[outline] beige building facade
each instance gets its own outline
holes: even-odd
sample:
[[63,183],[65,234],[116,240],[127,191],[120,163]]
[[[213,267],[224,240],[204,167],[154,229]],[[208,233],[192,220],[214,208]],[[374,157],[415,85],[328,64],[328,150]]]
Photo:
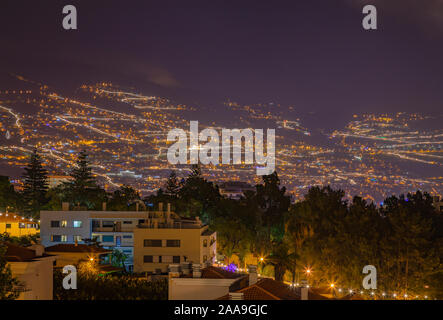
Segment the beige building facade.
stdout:
[[164,273],[168,272],[168,266],[172,264],[189,263],[204,263],[211,264],[215,261],[216,251],[216,233],[211,231],[198,219],[182,218],[170,211],[163,212],[152,212],[146,220],[141,223],[134,230],[134,272]]
[[25,248],[11,244],[7,244],[6,260],[11,269],[12,275],[18,279],[21,283],[21,292],[18,300],[53,300],[53,266],[57,257],[53,255],[46,254],[43,247],[39,245],[35,245],[28,248]]

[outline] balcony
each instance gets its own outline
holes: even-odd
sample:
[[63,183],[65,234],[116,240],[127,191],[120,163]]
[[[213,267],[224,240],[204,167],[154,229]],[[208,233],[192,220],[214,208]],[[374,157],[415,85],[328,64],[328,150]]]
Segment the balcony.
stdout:
[[92,227],[92,232],[133,232],[133,228],[124,228],[120,226],[115,226],[113,227]]

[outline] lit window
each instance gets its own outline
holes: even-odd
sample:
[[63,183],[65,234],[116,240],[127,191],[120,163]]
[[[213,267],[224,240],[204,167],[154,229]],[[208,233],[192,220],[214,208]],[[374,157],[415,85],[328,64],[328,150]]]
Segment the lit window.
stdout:
[[204,239],[203,242],[203,247],[207,247],[208,243],[207,239]]
[[76,228],[81,228],[82,226],[82,221],[73,221],[73,227]]
[[67,237],[68,239],[67,235],[61,235],[61,242],[67,242],[68,241]]
[[68,221],[64,220],[62,221],[61,222],[61,227],[64,227],[62,228],[67,227],[67,222]]
[[82,241],[82,237],[79,235],[74,235],[74,242],[77,241],[78,242]]
[[114,236],[112,235],[103,235],[102,238],[102,242],[114,242]]

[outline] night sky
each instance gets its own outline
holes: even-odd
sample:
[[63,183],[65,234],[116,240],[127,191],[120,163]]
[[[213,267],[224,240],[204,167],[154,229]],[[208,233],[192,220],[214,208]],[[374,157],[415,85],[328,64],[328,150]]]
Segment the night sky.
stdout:
[[[122,85],[134,86],[148,94],[159,94],[185,102],[215,107],[226,99],[247,103],[276,102],[302,109],[341,116],[361,112],[383,112],[410,111],[439,112],[443,105],[443,1],[435,0],[417,1],[413,0],[365,1],[352,0],[234,1],[109,1],[56,1],[50,0],[40,1],[2,0],[0,6],[0,72],[20,74],[53,86],[69,88],[98,81],[109,81]],[[378,11],[379,31],[364,31],[361,25],[363,3],[376,4]],[[62,7],[70,3],[77,7],[79,18],[77,31],[65,31],[62,27]],[[7,81],[2,81],[0,87],[8,86]]]

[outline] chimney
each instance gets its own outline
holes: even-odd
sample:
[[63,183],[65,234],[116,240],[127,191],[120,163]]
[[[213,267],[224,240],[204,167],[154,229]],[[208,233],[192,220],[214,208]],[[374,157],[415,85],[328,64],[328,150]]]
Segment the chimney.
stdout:
[[248,265],[249,281],[249,286],[253,285],[253,284],[257,283],[258,280],[257,267],[256,265]]
[[169,278],[173,278],[180,277],[181,273],[181,266],[178,264],[173,264],[169,265]]
[[44,251],[44,246],[37,244],[32,244],[34,245],[29,246],[30,249],[35,251],[35,254],[37,257],[41,257],[43,255]]
[[107,204],[108,203],[104,202],[102,204],[102,211],[106,211],[107,209]]
[[69,202],[62,202],[62,211],[69,211]]
[[301,283],[301,300],[308,300],[308,299],[309,293],[308,295],[309,289],[307,283],[307,281],[306,280],[302,280]]
[[229,294],[229,300],[244,300],[244,295],[243,293],[231,292]]
[[167,212],[170,213],[171,211],[171,204],[169,203],[167,203]]
[[158,205],[159,207],[159,211],[162,212],[163,210],[163,204],[161,201]]
[[193,274],[193,278],[201,278],[201,265],[199,264],[193,264],[192,266]]

